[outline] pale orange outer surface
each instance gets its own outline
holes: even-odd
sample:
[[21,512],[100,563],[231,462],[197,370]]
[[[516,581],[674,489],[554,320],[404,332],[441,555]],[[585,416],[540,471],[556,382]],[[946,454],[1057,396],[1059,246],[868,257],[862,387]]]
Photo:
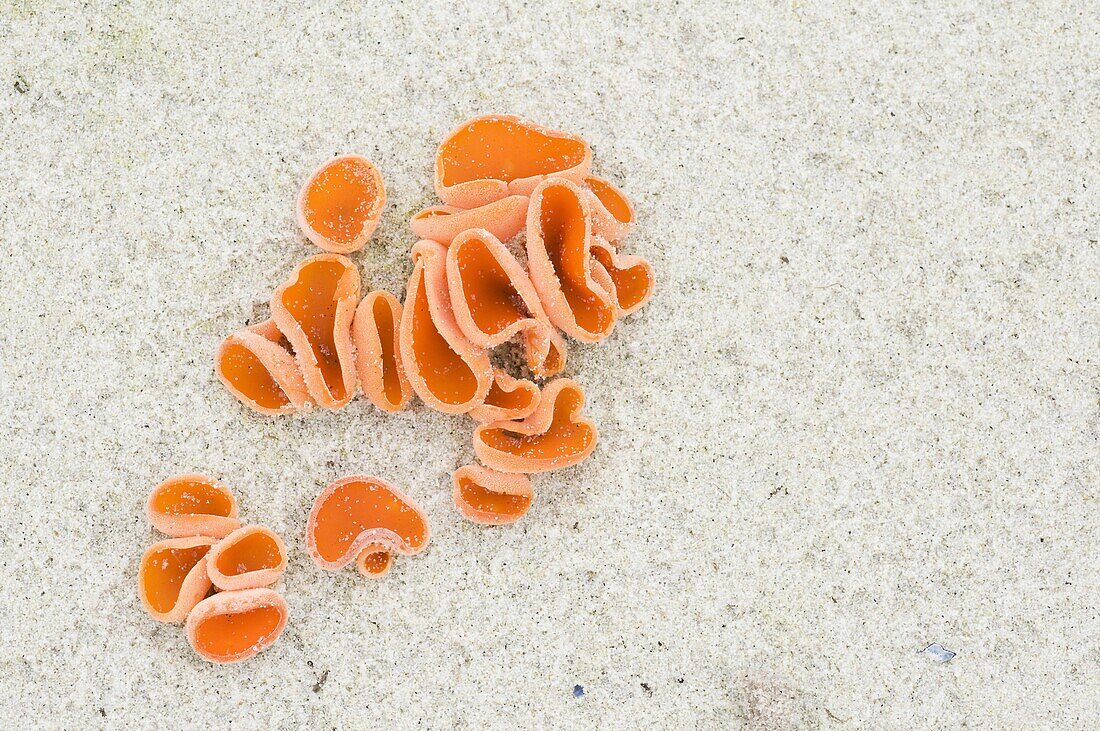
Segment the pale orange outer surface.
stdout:
[[502,525],[512,523],[524,516],[533,502],[534,493],[527,475],[502,473],[477,465],[466,465],[457,469],[452,476],[453,484],[452,499],[460,514],[473,522],[485,525]]
[[594,279],[589,248],[591,243],[590,216],[587,198],[581,189],[567,180],[549,179],[538,186],[532,195],[528,211],[526,243],[530,278],[552,323],[565,333],[583,342],[596,342],[608,336],[615,325],[616,305],[611,294]]
[[203,600],[188,615],[185,626],[188,641],[199,656],[212,663],[223,664],[236,662],[250,658],[269,647],[278,639],[285,627],[288,615],[288,607],[282,596],[269,588],[255,588],[236,591],[221,592]]
[[263,526],[251,525],[239,528],[214,545],[207,557],[207,570],[211,581],[219,590],[226,591],[256,588],[272,585],[281,577],[287,566],[287,553],[285,544],[277,534]]
[[601,286],[609,292],[616,305],[616,317],[622,317],[635,311],[644,305],[652,295],[654,283],[654,275],[652,267],[647,260],[639,256],[622,254],[618,252],[600,237],[593,237],[590,247],[590,251],[593,258],[592,266],[594,279],[603,281]]
[[547,317],[535,288],[526,272],[509,250],[489,232],[482,229],[473,229],[464,232],[454,239],[446,253],[448,290],[454,318],[464,335],[475,345],[482,348],[493,348],[520,334],[528,366],[537,376],[546,377],[559,373],[565,367],[566,349],[564,341]]
[[406,406],[412,395],[412,388],[406,375],[400,354],[399,329],[403,311],[402,304],[391,294],[384,291],[375,291],[366,295],[357,307],[352,325],[351,335],[356,352],[355,361],[361,389],[374,405],[386,412],[398,412]]
[[512,115],[486,115],[469,120],[452,132],[441,144],[436,155],[435,190],[445,204],[462,208],[475,208],[514,194],[529,195],[540,181],[552,176],[581,182],[591,167],[592,152],[587,143],[575,135],[545,128]]
[[215,371],[220,381],[240,402],[256,412],[267,415],[278,415],[295,412],[312,404],[307,387],[292,352],[281,344],[283,337],[274,322],[270,320],[263,323],[249,327],[228,336],[218,349],[215,358]]
[[308,239],[318,247],[330,253],[347,254],[361,249],[369,239],[377,225],[386,201],[386,192],[380,173],[367,158],[357,155],[341,155],[325,162],[312,172],[303,185],[299,194],[296,209],[297,222]]
[[228,486],[202,474],[185,474],[170,478],[154,488],[146,504],[146,515],[153,527],[169,536],[178,537],[205,536],[221,538],[240,527],[236,502]]
[[189,613],[205,596],[212,586],[207,573],[207,557],[210,548],[216,540],[205,536],[196,536],[167,539],[154,544],[147,549],[140,562],[138,574],[138,593],[143,606],[156,621],[176,623],[183,622]]
[[483,402],[492,382],[492,367],[485,351],[471,342],[463,333],[456,322],[449,295],[446,270],[447,248],[435,241],[421,240],[412,249],[414,268],[408,284],[400,329],[400,351],[406,374],[414,391],[429,407],[448,413],[466,413]]
[[592,218],[592,232],[610,242],[617,242],[626,237],[634,223],[634,210],[628,198],[611,182],[596,176],[587,176],[584,180],[584,187],[588,200]]
[[420,238],[432,240],[447,245],[460,233],[473,228],[486,229],[503,242],[508,242],[524,229],[529,198],[526,196],[512,195],[476,208],[464,209],[451,206],[432,206],[414,215],[410,222],[410,228]]
[[294,349],[298,366],[311,396],[318,405],[332,409],[342,408],[354,397],[357,383],[353,346],[351,340],[351,325],[359,299],[360,277],[355,265],[347,258],[336,254],[320,254],[309,258],[300,263],[290,278],[276,289],[271,300],[272,318]]
[[595,448],[598,436],[595,424],[580,415],[585,400],[580,385],[569,379],[560,378],[551,382],[543,388],[540,402],[535,412],[524,420],[498,422],[477,427],[472,438],[476,455],[486,466],[501,472],[514,473],[530,473],[543,472],[571,466],[583,461]]
[[327,486],[315,500],[307,522],[306,537],[308,552],[318,566],[327,570],[339,570],[354,560],[360,559],[360,571],[367,575],[381,575],[388,569],[390,559],[370,556],[379,553],[413,555],[425,549],[430,539],[430,530],[426,516],[413,500],[387,482],[376,477],[364,475],[353,475],[338,480]]
[[481,423],[521,419],[530,415],[536,408],[540,399],[540,391],[535,383],[526,379],[516,379],[504,371],[497,369],[494,374],[494,380],[484,403],[469,412],[470,417]]

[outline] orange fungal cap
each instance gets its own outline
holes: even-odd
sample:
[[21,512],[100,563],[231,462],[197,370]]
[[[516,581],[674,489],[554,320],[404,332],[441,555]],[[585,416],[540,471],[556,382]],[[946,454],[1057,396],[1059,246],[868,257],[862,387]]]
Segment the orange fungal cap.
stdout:
[[500,421],[523,419],[535,411],[540,399],[539,387],[531,380],[515,378],[498,368],[494,374],[494,380],[483,404],[470,411],[469,415],[480,423],[490,423]]
[[219,590],[228,591],[256,588],[271,585],[281,577],[287,566],[287,553],[285,545],[281,538],[267,527],[253,525],[242,527],[225,537],[211,548],[207,561],[207,568],[210,580]]
[[212,478],[199,474],[185,474],[170,478],[159,485],[152,491],[146,505],[146,515],[153,527],[166,535],[174,537],[209,536],[215,538],[222,538],[238,528],[240,524],[236,502],[228,487]]
[[461,125],[442,142],[436,154],[435,190],[445,204],[462,208],[475,208],[501,199],[511,194],[529,195],[539,182],[549,177],[559,177],[581,182],[591,167],[592,151],[583,139],[574,135],[542,127],[513,115],[487,115],[474,118]]
[[423,551],[431,538],[427,517],[413,500],[385,481],[373,476],[353,475],[338,480],[327,486],[315,500],[307,522],[306,537],[308,551],[316,564],[325,570],[337,570],[360,558],[360,570],[365,574],[382,575],[388,570],[388,559],[360,555],[381,553],[412,555]]
[[596,281],[603,280],[602,286],[611,294],[616,304],[616,317],[621,317],[635,311],[644,305],[652,295],[654,283],[654,275],[652,267],[647,260],[639,256],[620,254],[600,237],[593,237],[590,250],[594,259],[592,263],[593,277]]
[[295,412],[312,404],[306,385],[293,354],[283,342],[283,336],[272,320],[246,328],[228,336],[218,349],[215,358],[215,370],[220,382],[242,403],[260,414],[277,415]]
[[288,616],[288,606],[282,596],[267,587],[217,593],[199,602],[187,617],[185,630],[188,641],[197,654],[204,659],[215,664],[226,664],[248,659],[268,648],[278,639],[285,627]]
[[474,453],[486,466],[501,472],[514,473],[537,473],[568,467],[583,461],[596,448],[597,430],[594,423],[580,415],[584,401],[583,392],[578,384],[569,379],[559,378],[544,387],[538,407],[529,417],[520,421],[505,421],[482,425],[476,428],[473,438]]
[[615,186],[605,179],[595,176],[589,176],[584,179],[584,190],[589,203],[592,219],[592,232],[611,242],[617,242],[626,237],[634,223],[634,210],[628,198]]
[[472,229],[457,235],[447,252],[447,281],[454,317],[460,329],[473,344],[483,348],[494,348],[520,333],[529,369],[541,378],[553,375],[565,368],[566,346],[544,311],[537,292],[526,272],[509,249],[485,229]]
[[433,240],[448,246],[459,233],[474,228],[486,229],[503,242],[508,242],[524,229],[529,197],[520,195],[513,195],[475,208],[463,209],[452,206],[432,206],[412,216],[410,227],[419,238]]
[[351,325],[359,298],[360,276],[354,264],[346,257],[334,254],[320,254],[306,259],[298,265],[292,276],[275,290],[271,300],[272,318],[294,349],[298,366],[311,396],[316,403],[330,409],[341,409],[355,396],[357,379],[351,335]]
[[142,605],[153,618],[161,622],[182,623],[192,609],[205,597],[211,587],[211,582],[207,574],[207,557],[210,548],[216,540],[206,535],[167,539],[154,544],[147,549],[141,559],[138,572],[138,592]]
[[297,221],[304,234],[314,244],[327,252],[342,254],[358,251],[364,246],[377,226],[386,201],[386,192],[380,173],[367,158],[357,155],[341,155],[323,163],[308,177],[299,194],[297,204]]
[[411,398],[412,390],[400,356],[399,328],[402,318],[402,305],[391,293],[383,291],[375,291],[366,295],[357,307],[352,324],[351,336],[356,352],[355,358],[358,376],[363,393],[381,410],[392,413],[402,410]]
[[608,336],[615,325],[616,305],[611,294],[594,279],[589,252],[591,240],[588,202],[581,189],[568,180],[550,179],[539,185],[533,193],[528,211],[526,244],[530,277],[551,322],[565,333],[583,342],[596,342]]
[[520,519],[530,509],[534,496],[530,481],[526,475],[501,473],[478,465],[466,465],[457,469],[452,476],[454,486],[452,496],[455,506],[462,515],[473,522],[484,525],[500,525],[512,523]]
[[360,574],[368,578],[381,579],[387,575],[392,565],[393,553],[380,544],[373,544],[367,546],[361,551],[356,559],[356,565]]
[[414,268],[408,283],[400,328],[400,352],[406,374],[413,389],[428,406],[447,413],[466,413],[483,402],[492,382],[492,367],[486,353],[467,338],[457,324],[448,292],[446,265],[447,248],[436,242],[421,239],[412,249]]

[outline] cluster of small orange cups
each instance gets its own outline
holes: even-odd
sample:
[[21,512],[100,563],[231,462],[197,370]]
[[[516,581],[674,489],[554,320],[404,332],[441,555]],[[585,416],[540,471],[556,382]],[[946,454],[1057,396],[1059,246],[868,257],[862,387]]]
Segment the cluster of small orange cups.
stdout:
[[276,641],[286,625],[289,610],[283,597],[270,587],[280,579],[287,565],[287,550],[280,536],[260,525],[241,525],[235,498],[226,486],[204,475],[190,474],[171,478],[153,489],[146,506],[146,516],[154,528],[170,537],[154,544],[143,554],[138,571],[138,592],[143,606],[156,621],[185,624],[186,637],[194,650],[203,658],[213,663],[230,663],[250,658]]
[[[435,165],[435,190],[443,203],[414,214],[409,225],[419,238],[411,250],[413,265],[403,303],[387,291],[371,291],[360,299],[361,282],[357,267],[343,255],[363,248],[378,224],[386,197],[383,179],[369,160],[351,154],[324,162],[307,180],[298,198],[297,219],[307,238],[326,252],[303,260],[270,298],[271,319],[229,335],[218,350],[214,370],[227,389],[246,406],[262,414],[281,415],[311,408],[343,409],[359,391],[386,413],[404,409],[414,393],[432,409],[474,418],[473,449],[480,463],[461,466],[452,474],[454,505],[465,518],[485,526],[513,523],[527,513],[535,497],[528,474],[565,468],[582,462],[596,448],[597,428],[581,414],[585,395],[577,382],[560,376],[568,360],[565,335],[588,344],[607,338],[620,318],[644,305],[653,290],[653,272],[647,261],[618,250],[635,221],[631,202],[610,182],[591,174],[592,152],[585,140],[505,114],[474,118],[454,130],[438,148]],[[317,497],[307,523],[306,540],[311,557],[322,568],[335,571],[354,561],[362,574],[376,579],[388,573],[394,554],[415,554],[426,548],[430,533],[425,513],[407,496],[377,477],[355,475],[333,482]],[[513,375],[491,358],[494,350],[511,340],[519,344],[527,374]]]

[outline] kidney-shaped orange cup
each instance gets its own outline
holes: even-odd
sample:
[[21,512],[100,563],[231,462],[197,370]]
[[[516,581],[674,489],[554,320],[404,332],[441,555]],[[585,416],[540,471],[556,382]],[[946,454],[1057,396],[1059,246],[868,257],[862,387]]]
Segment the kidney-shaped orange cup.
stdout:
[[282,596],[267,587],[218,593],[201,601],[187,617],[185,629],[188,640],[194,650],[205,660],[218,664],[238,662],[252,657],[271,646],[284,630],[288,616],[288,607]]
[[452,497],[456,507],[462,515],[473,522],[484,525],[502,525],[518,521],[531,507],[534,496],[530,481],[525,475],[500,473],[477,465],[464,465],[454,472]]
[[360,570],[367,575],[385,573],[389,565],[389,559],[375,554],[399,554],[412,555],[424,550],[431,538],[427,517],[413,500],[387,482],[374,476],[355,475],[340,479],[327,486],[315,500],[307,522],[306,537],[308,551],[316,564],[325,570],[338,570],[363,555]]
[[183,622],[187,615],[206,596],[212,585],[207,573],[207,555],[215,539],[204,536],[195,536],[161,541],[149,547],[143,555],[139,566],[138,579],[139,597],[144,607],[153,618],[162,622]]
[[147,502],[146,509],[147,517],[153,527],[169,536],[177,537],[206,536],[222,538],[238,528],[240,524],[236,502],[228,487],[212,478],[199,474],[185,474],[170,478],[154,488]]
[[422,240],[413,246],[414,269],[408,283],[400,328],[399,346],[406,375],[414,391],[430,407],[446,413],[465,413],[483,402],[492,382],[492,366],[485,351],[470,341],[456,322],[448,290],[446,267],[447,248],[434,241]]
[[207,562],[208,573],[213,584],[221,590],[238,590],[268,586],[278,580],[287,567],[287,554],[285,544],[277,534],[263,526],[251,525],[240,528],[219,541],[210,551]]
[[345,257],[333,254],[321,254],[306,259],[299,264],[292,276],[275,290],[271,300],[272,319],[293,347],[299,368],[311,396],[318,405],[332,409],[342,408],[354,397],[357,383],[351,332],[351,327],[360,292],[360,276],[354,264]]
[[528,195],[540,181],[548,177],[561,177],[580,182],[591,168],[592,151],[583,139],[571,134],[545,128],[512,115],[486,115],[469,120],[454,131],[440,144],[436,157],[435,190],[446,204],[463,208],[473,208],[499,200],[509,195]]
[[580,385],[569,379],[560,378],[551,382],[543,389],[538,408],[523,421],[507,421],[481,425],[475,430],[473,440],[475,453],[484,465],[501,472],[514,473],[536,473],[569,467],[582,461],[594,450],[597,440],[597,431],[594,423],[580,415],[585,400]]

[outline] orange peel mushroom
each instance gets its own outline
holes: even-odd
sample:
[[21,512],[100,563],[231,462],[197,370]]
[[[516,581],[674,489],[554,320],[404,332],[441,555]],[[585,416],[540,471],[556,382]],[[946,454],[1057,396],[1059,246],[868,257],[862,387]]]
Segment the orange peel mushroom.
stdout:
[[246,406],[261,414],[276,415],[291,413],[310,406],[312,401],[294,355],[283,343],[284,337],[272,320],[243,329],[227,337],[220,346],[215,357],[215,370],[219,379],[230,393]]
[[534,493],[527,475],[502,473],[477,465],[466,465],[457,469],[452,476],[454,486],[452,494],[453,501],[460,514],[473,522],[484,525],[500,525],[512,523],[520,519],[529,510],[534,498]]
[[229,591],[255,588],[271,585],[280,578],[287,566],[287,553],[285,545],[280,537],[266,527],[253,525],[239,528],[214,545],[207,558],[207,568],[210,580],[220,590]]
[[[590,251],[594,259],[592,266],[595,279],[605,279],[604,288],[608,290],[616,304],[616,318],[632,313],[643,306],[651,297],[654,284],[654,275],[652,267],[647,260],[639,256],[620,254],[600,237],[593,237]],[[597,270],[603,270],[597,275]]]
[[448,413],[466,413],[483,402],[492,382],[492,367],[486,353],[465,336],[456,321],[448,291],[446,264],[447,249],[440,243],[421,239],[412,249],[414,268],[408,283],[400,328],[400,352],[405,371],[413,390],[432,408]]
[[478,426],[473,435],[474,450],[480,461],[494,470],[509,473],[537,473],[568,467],[583,461],[595,448],[598,436],[595,424],[580,415],[584,402],[583,390],[571,379],[559,378],[548,384],[543,390],[538,408],[524,420],[499,422]]
[[610,293],[594,279],[589,251],[591,241],[589,208],[586,196],[580,188],[568,180],[550,179],[539,185],[533,193],[528,211],[526,244],[530,277],[551,322],[565,333],[583,342],[596,342],[608,336],[615,326],[616,304]]
[[386,201],[386,192],[380,173],[367,158],[357,155],[341,155],[325,162],[313,171],[302,187],[297,200],[297,222],[307,238],[318,247],[328,252],[342,254],[358,251],[365,245],[377,226]]
[[433,240],[448,245],[459,234],[469,229],[478,228],[488,230],[501,241],[508,242],[524,229],[529,198],[522,195],[512,195],[476,208],[464,209],[451,206],[434,206],[423,210],[413,216],[410,222],[410,228],[420,238]]
[[414,555],[424,550],[430,539],[430,531],[426,516],[413,500],[385,481],[373,476],[356,475],[343,478],[328,485],[315,500],[307,522],[306,537],[308,551],[316,564],[326,570],[338,570],[355,560],[364,575],[377,577],[386,574],[392,554]]
[[413,395],[400,357],[399,326],[402,319],[402,305],[391,293],[383,291],[374,291],[365,296],[358,306],[352,323],[351,336],[356,352],[355,360],[359,380],[363,392],[378,408],[390,413],[402,410]]
[[454,318],[469,341],[482,348],[493,348],[520,334],[529,369],[541,377],[556,375],[565,367],[566,347],[560,334],[552,325],[542,306],[538,294],[527,273],[504,244],[485,229],[470,229],[456,237],[447,251],[447,280]]
[[571,179],[579,182],[589,173],[592,157],[591,149],[582,138],[565,132],[545,128],[512,115],[487,115],[474,118],[461,125],[442,142],[436,154],[435,175],[435,189],[440,198],[448,205],[466,208],[478,207],[514,194],[529,195],[539,182],[551,176]]
[[584,180],[584,189],[589,203],[592,219],[592,232],[610,242],[617,242],[626,237],[633,225],[635,218],[633,207],[626,195],[609,181],[596,176],[587,176]]
[[535,383],[526,379],[518,379],[501,370],[497,369],[494,374],[494,380],[483,404],[470,411],[469,415],[480,423],[490,423],[501,421],[522,419],[528,416],[536,409],[540,399],[540,391]]
[[356,559],[356,565],[359,573],[368,578],[379,579],[388,574],[392,565],[393,555],[386,547],[380,544],[373,544],[367,546],[361,551]]
[[187,617],[185,629],[189,643],[199,656],[212,663],[223,664],[241,661],[252,657],[271,646],[284,630],[288,616],[288,606],[282,596],[269,588],[255,588],[236,591],[222,592],[209,597],[198,603]]
[[193,473],[172,477],[158,485],[151,493],[146,505],[146,515],[153,527],[168,536],[177,537],[207,536],[221,539],[240,527],[237,504],[228,487],[207,476]]
[[211,587],[211,581],[207,573],[207,555],[216,539],[205,536],[195,536],[168,539],[154,544],[147,549],[141,559],[138,572],[138,587],[139,597],[144,608],[156,621],[178,623],[183,622],[189,613],[206,595]]
[[354,264],[344,256],[333,254],[321,254],[308,258],[300,263],[291,277],[276,289],[271,300],[272,318],[294,349],[298,366],[311,396],[316,403],[330,409],[342,408],[354,397],[357,381],[350,327],[359,300],[360,276]]

